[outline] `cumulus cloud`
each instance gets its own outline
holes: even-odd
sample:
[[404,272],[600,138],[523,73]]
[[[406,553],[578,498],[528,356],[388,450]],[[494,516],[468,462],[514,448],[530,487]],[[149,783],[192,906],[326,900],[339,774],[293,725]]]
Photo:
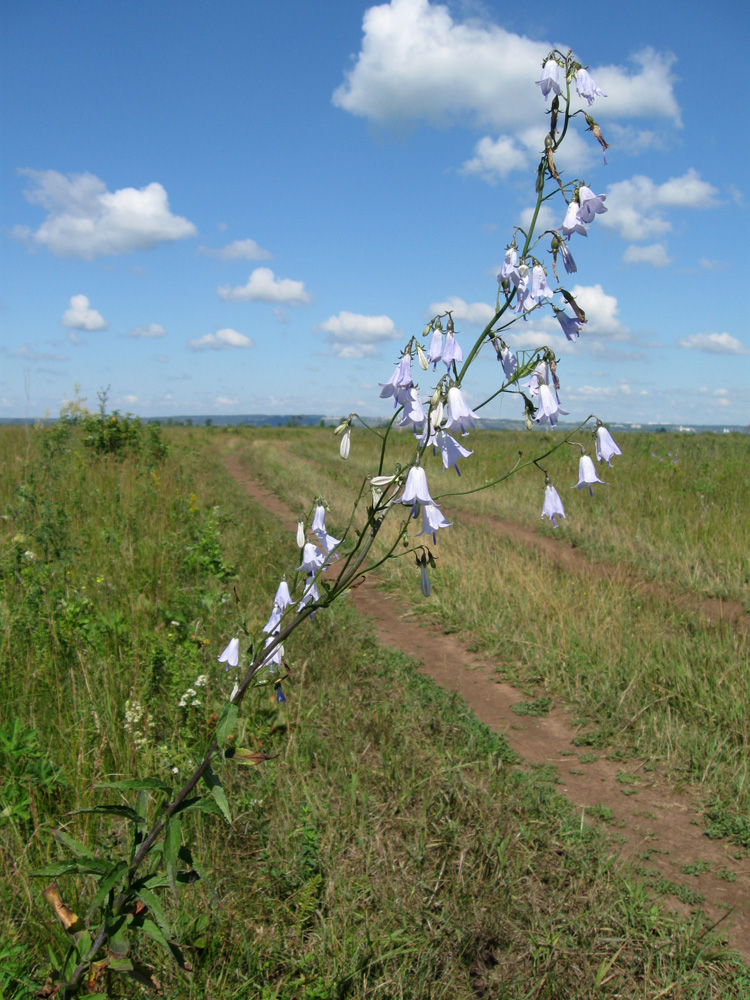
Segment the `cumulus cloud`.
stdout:
[[467,303],[463,299],[453,296],[441,302],[432,303],[429,308],[429,315],[433,316],[440,313],[451,312],[455,322],[466,322],[472,325],[483,327],[495,316],[495,309],[485,303],[480,302],[474,303]]
[[396,329],[392,319],[386,315],[371,316],[342,311],[338,315],[330,317],[318,325],[318,329],[327,334],[326,340],[330,343],[333,356],[346,359],[357,359],[376,355],[380,344],[400,338],[400,333]]
[[606,294],[600,284],[590,286],[575,285],[571,291],[577,302],[586,313],[587,322],[584,328],[585,335],[604,337],[616,340],[628,340],[631,335],[629,329],[623,325],[618,316],[619,309],[616,297]]
[[161,184],[153,182],[142,188],[125,188],[109,193],[104,182],[90,173],[64,175],[54,170],[39,171],[26,169],[19,172],[31,180],[34,187],[24,192],[29,203],[42,206],[48,212],[45,220],[36,231],[24,225],[13,227],[12,235],[33,247],[44,246],[57,256],[86,259],[152,249],[158,245],[197,235],[196,227],[187,219],[171,214],[166,191]]
[[191,340],[188,344],[189,349],[193,351],[210,350],[224,350],[250,348],[254,346],[252,339],[230,328],[218,329],[215,333],[206,334],[202,337]]
[[[547,229],[550,229],[561,226],[562,220],[561,213],[555,214],[547,204],[543,204],[540,208],[537,218],[537,223],[535,231],[539,233]],[[527,231],[531,224],[535,209],[534,207],[529,207],[521,211],[520,220],[520,224],[523,229]]]
[[[549,41],[537,41],[508,31],[489,20],[473,16],[462,21],[455,19],[450,6],[425,0],[394,0],[368,8],[363,19],[363,35],[360,50],[332,97],[333,105],[385,127],[406,128],[427,122],[442,127],[458,124],[494,132],[478,140],[472,157],[464,162],[461,172],[493,183],[515,170],[528,168],[531,157],[541,151],[540,134],[528,139],[528,121],[538,118],[542,101],[537,85],[543,58],[552,46]],[[674,94],[673,55],[645,48],[632,57],[630,66],[591,66],[591,73],[607,93],[607,118],[651,118],[680,127],[680,111]],[[599,150],[595,142],[573,141],[561,152],[567,169],[578,171],[588,167]],[[654,145],[659,132],[643,130],[642,146]]]
[[244,286],[231,287],[228,283],[217,288],[217,296],[226,301],[262,301],[272,303],[282,303],[286,305],[299,305],[308,304],[311,300],[311,296],[305,289],[303,282],[289,279],[277,279],[270,268],[261,267],[255,269],[250,275],[247,282]]
[[84,295],[73,295],[70,300],[70,306],[64,313],[61,319],[62,325],[75,330],[90,332],[108,330],[108,324],[97,310],[90,308],[89,299]]
[[716,205],[717,188],[702,179],[697,171],[691,168],[683,175],[657,185],[651,178],[641,175],[610,185],[607,191],[607,213],[599,216],[600,224],[613,229],[631,243],[662,236],[672,230],[672,223],[662,214],[665,208],[681,208],[704,209]]
[[623,262],[633,264],[646,264],[658,268],[664,267],[670,264],[672,260],[668,255],[665,243],[656,243],[643,246],[631,245],[627,247],[623,256]]
[[237,240],[223,247],[215,249],[204,246],[198,247],[197,253],[212,257],[216,257],[226,261],[243,260],[263,260],[272,258],[272,253],[259,246],[253,239]]
[[721,333],[713,332],[714,333],[695,334],[685,338],[678,339],[677,343],[680,348],[687,349],[692,349],[715,354],[745,355],[750,353],[749,349],[738,339],[725,332]]
[[158,324],[149,324],[133,328],[127,335],[128,337],[135,338],[155,339],[165,336],[166,332],[162,326]]

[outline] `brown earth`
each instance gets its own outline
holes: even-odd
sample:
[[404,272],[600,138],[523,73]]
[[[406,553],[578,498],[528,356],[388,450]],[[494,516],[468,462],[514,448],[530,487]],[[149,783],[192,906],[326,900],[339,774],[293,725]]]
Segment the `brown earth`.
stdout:
[[[415,621],[406,602],[380,592],[370,577],[351,593],[356,608],[371,619],[381,642],[422,662],[419,670],[445,688],[460,694],[480,721],[501,734],[527,764],[556,766],[559,776],[559,790],[581,809],[581,819],[607,815],[613,849],[622,860],[704,896],[703,910],[712,922],[719,922],[729,944],[738,949],[745,961],[750,961],[750,860],[730,842],[707,839],[697,793],[675,790],[658,771],[645,771],[647,761],[620,763],[607,759],[606,749],[591,755],[571,742],[578,732],[565,711],[554,708],[542,717],[518,715],[511,708],[526,699],[518,690],[493,678],[498,666],[469,652],[458,635],[446,635],[427,623]],[[493,519],[493,528],[538,547],[549,558],[574,573],[591,572],[592,564],[581,552],[512,522]],[[297,515],[249,474],[235,453],[225,456],[227,469],[253,500],[296,529]],[[744,631],[750,631],[750,618],[739,605],[678,595],[690,608],[696,608],[709,619],[729,620]],[[658,584],[636,578],[631,570],[593,563],[600,575],[632,581],[633,586],[664,595]],[[711,869],[698,875],[684,875],[682,866],[705,862]],[[716,876],[720,870],[736,877],[734,883]],[[686,911],[685,905],[674,901],[675,908]]]

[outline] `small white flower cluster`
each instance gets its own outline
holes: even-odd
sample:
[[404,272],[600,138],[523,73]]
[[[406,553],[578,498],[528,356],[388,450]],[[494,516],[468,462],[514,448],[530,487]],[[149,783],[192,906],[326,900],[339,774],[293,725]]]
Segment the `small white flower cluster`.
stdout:
[[145,735],[141,730],[137,728],[145,713],[144,705],[134,699],[130,698],[125,703],[124,723],[123,727],[125,731],[131,734],[136,749],[141,750],[147,745],[147,740]]
[[201,674],[196,679],[194,683],[194,687],[189,687],[186,691],[180,698],[178,704],[179,708],[194,707],[198,707],[202,704],[200,699],[197,696],[196,688],[206,687],[208,679],[205,674]]

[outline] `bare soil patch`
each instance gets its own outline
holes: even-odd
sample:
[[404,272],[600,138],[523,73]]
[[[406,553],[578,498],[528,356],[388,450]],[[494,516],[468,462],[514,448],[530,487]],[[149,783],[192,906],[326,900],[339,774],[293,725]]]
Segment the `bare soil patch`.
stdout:
[[[422,662],[420,670],[445,688],[459,693],[480,720],[502,735],[528,765],[554,765],[559,772],[559,788],[582,812],[582,821],[593,817],[608,824],[613,851],[619,858],[682,887],[706,898],[701,907],[713,922],[721,921],[726,940],[750,962],[750,860],[728,842],[706,838],[697,793],[675,790],[657,770],[646,771],[647,760],[621,762],[608,759],[607,751],[575,746],[572,741],[578,733],[565,710],[553,706],[546,716],[517,715],[512,708],[527,699],[518,690],[493,678],[499,666],[470,652],[460,635],[446,635],[431,625],[415,621],[407,603],[379,592],[372,577],[350,593],[357,609],[371,619],[381,642]],[[517,524],[493,518],[493,524],[513,538],[538,547],[550,559],[574,573],[592,570],[611,579],[622,573],[630,580],[629,570],[592,563],[578,551]],[[227,469],[253,500],[296,529],[297,515],[245,470],[237,454],[225,455]],[[729,621],[750,631],[750,618],[740,606],[729,614],[726,603],[699,601],[702,615]],[[662,593],[657,584],[634,579],[634,585]],[[675,898],[675,908],[686,907]],[[683,872],[684,867],[692,868],[695,874]]]

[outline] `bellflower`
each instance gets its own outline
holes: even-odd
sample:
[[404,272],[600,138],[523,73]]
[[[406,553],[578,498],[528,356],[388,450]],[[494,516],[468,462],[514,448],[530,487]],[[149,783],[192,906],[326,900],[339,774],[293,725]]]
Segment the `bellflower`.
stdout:
[[548,384],[550,380],[549,366],[545,361],[541,361],[536,367],[524,387],[527,388],[532,396],[539,395],[540,383]]
[[561,231],[566,237],[570,237],[572,234],[577,233],[584,236],[588,236],[587,227],[580,215],[580,205],[575,201],[571,201],[568,206],[564,220],[561,227]]
[[297,609],[300,611],[308,604],[312,601],[318,602],[319,594],[314,578],[310,578]]
[[381,383],[381,389],[380,398],[386,398],[390,396],[394,396],[394,406],[401,405],[408,389],[413,385],[411,374],[411,357],[409,352],[405,352],[396,367],[395,371],[387,383]]
[[516,357],[507,345],[504,345],[501,350],[500,360],[507,380],[511,380],[510,379],[518,368],[518,363]]
[[577,272],[577,267],[574,259],[565,241],[561,241],[559,249],[560,251],[565,269],[568,274]]
[[518,260],[517,250],[515,246],[511,246],[506,251],[504,260],[498,278],[498,282],[502,284],[503,282],[510,281],[517,287],[519,278],[519,273],[517,264]]
[[282,579],[277,590],[274,600],[274,604],[278,606],[283,611],[292,604],[292,602],[289,590],[288,585],[285,579]]
[[347,429],[343,432],[340,445],[340,455],[342,459],[347,459],[350,451],[350,444],[351,430],[348,426]]
[[435,443],[440,452],[443,465],[446,470],[453,466],[460,477],[460,471],[458,467],[458,459],[468,457],[474,453],[464,448],[451,436],[442,430],[439,430],[436,435]]
[[586,69],[580,68],[576,73],[576,88],[578,96],[587,100],[589,106],[591,106],[595,97],[607,97],[606,93],[601,90]]
[[566,414],[569,413],[560,407],[556,392],[546,384],[540,380],[538,387],[539,400],[537,409],[536,420],[539,423],[544,423],[549,419],[550,425],[554,427],[558,420],[559,413]]
[[277,703],[281,704],[287,702],[280,683],[275,686],[275,695]]
[[547,281],[547,275],[541,264],[535,264],[532,271],[531,290],[531,297],[536,300],[543,297],[551,298],[554,294]]
[[297,547],[301,549],[304,547],[305,541],[305,523],[304,518],[300,518],[298,522],[296,534],[296,539]]
[[231,667],[237,667],[239,660],[239,638],[232,638],[227,646],[218,658],[218,662],[227,662],[227,671],[231,665]]
[[398,426],[404,427],[410,424],[416,429],[421,429],[426,420],[426,415],[416,387],[412,386],[408,391],[406,397],[403,401],[403,414]]
[[519,281],[517,287],[517,294],[515,310],[518,313],[524,313],[534,307],[536,303],[531,293],[531,277],[529,267],[525,264],[521,264],[519,268]]
[[466,435],[467,429],[474,428],[474,422],[481,418],[468,407],[460,390],[457,386],[452,386],[447,392],[448,418],[444,428],[449,431],[461,430],[462,435]]
[[425,597],[429,597],[431,592],[431,585],[427,571],[427,567],[426,563],[420,563],[420,587],[421,591]]
[[579,481],[573,488],[580,490],[587,486],[589,487],[589,493],[593,498],[593,491],[592,487],[593,483],[600,483],[603,485],[608,485],[598,478],[595,467],[591,458],[587,455],[582,455],[579,462]]
[[314,575],[322,566],[325,561],[326,554],[313,544],[308,542],[304,545],[301,565],[297,569],[298,571],[303,570],[309,575]]
[[316,506],[313,519],[312,530],[315,534],[321,547],[326,555],[330,555],[334,548],[342,541],[327,533],[325,522],[325,510],[324,505],[320,504]]
[[577,340],[583,325],[577,318],[569,317],[566,313],[561,310],[555,310],[555,317],[558,321],[567,339],[573,342]]
[[597,427],[596,438],[596,455],[599,462],[606,461],[610,467],[612,466],[611,459],[616,456],[621,455],[621,451],[614,441],[606,427],[602,423]]
[[407,504],[412,504],[412,516],[416,516],[416,511],[417,503],[424,504],[434,504],[429,492],[424,470],[419,466],[415,464],[409,471],[403,493],[397,498],[396,502]]
[[555,518],[559,515],[567,520],[564,510],[562,502],[554,486],[548,483],[545,488],[545,492],[543,508],[541,519],[544,519],[545,516],[549,518],[555,528],[558,526]]
[[556,97],[561,95],[561,89],[559,81],[559,66],[557,62],[554,58],[550,58],[544,64],[541,79],[535,83],[540,86],[543,95],[546,100],[551,90]]
[[593,221],[596,214],[605,214],[608,210],[603,204],[606,199],[606,195],[595,195],[591,189],[585,186],[581,186],[578,190],[579,210],[579,218],[585,224],[589,224]]
[[450,370],[451,365],[454,361],[459,366],[463,360],[463,352],[452,330],[449,329],[446,335],[445,345],[441,359],[445,364],[447,369]]
[[435,370],[438,362],[442,359],[443,353],[443,333],[442,328],[438,327],[433,330],[427,354],[427,361],[433,363],[433,370]]
[[[275,648],[264,660],[262,666],[269,666],[270,671],[272,674],[275,666],[280,666],[284,651],[283,645],[279,644]],[[274,642],[276,641],[275,636],[270,636],[266,639],[265,646],[266,648]]]
[[265,634],[273,635],[277,633],[279,624],[282,617],[282,609],[276,604],[274,604],[270,618],[262,630]]
[[314,511],[313,520],[311,529],[313,533],[317,534],[321,532],[325,533],[326,529],[325,522],[325,507],[321,504],[316,504]]
[[443,516],[439,508],[433,503],[422,505],[423,523],[423,530],[418,534],[422,535],[431,533],[433,536],[433,541],[437,544],[436,534],[438,530],[451,526],[451,522],[447,522]]

